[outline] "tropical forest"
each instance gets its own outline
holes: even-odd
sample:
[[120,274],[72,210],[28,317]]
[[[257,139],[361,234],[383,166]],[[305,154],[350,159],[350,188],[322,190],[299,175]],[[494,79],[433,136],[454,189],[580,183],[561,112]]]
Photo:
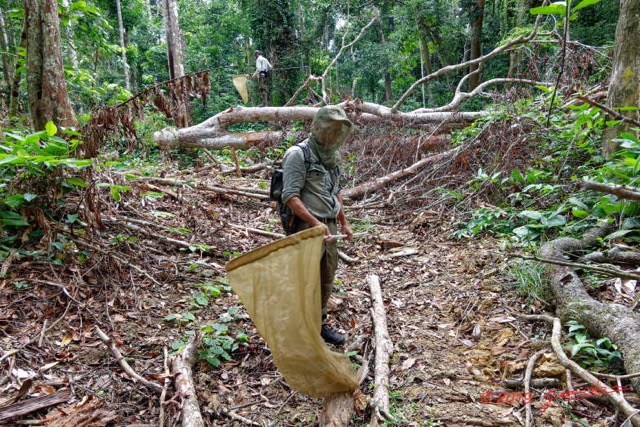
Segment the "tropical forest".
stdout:
[[[0,426],[100,427],[309,426],[537,426],[570,427],[640,426],[640,183],[640,17],[640,0],[0,0]],[[308,191],[330,192],[332,217],[311,213]],[[342,140],[319,137],[325,119],[347,130]],[[300,195],[286,196],[294,184],[292,159],[299,158]]]

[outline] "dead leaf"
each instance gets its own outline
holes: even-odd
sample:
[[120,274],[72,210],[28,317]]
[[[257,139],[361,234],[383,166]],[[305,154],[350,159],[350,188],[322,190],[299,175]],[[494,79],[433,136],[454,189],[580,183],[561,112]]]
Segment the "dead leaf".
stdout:
[[356,411],[360,413],[361,413],[366,409],[367,405],[368,399],[367,395],[363,394],[360,390],[356,390],[353,395],[354,401],[354,406]]
[[506,323],[511,322],[517,320],[513,317],[507,316],[499,316],[489,319],[489,321],[499,323]]
[[415,358],[410,358],[406,360],[405,360],[401,366],[402,371],[403,370],[407,370],[411,368],[415,364],[417,359]]
[[69,332],[63,336],[63,337],[61,341],[61,346],[67,346],[73,339],[73,333]]

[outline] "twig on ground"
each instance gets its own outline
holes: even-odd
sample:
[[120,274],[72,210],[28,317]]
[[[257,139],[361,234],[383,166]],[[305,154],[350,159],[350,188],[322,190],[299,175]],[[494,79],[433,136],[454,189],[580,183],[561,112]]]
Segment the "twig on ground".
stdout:
[[163,387],[158,384],[145,379],[134,371],[125,359],[121,352],[117,348],[112,339],[108,336],[97,326],[95,326],[95,330],[99,338],[109,349],[125,372],[133,379],[141,383],[155,392],[162,393]]
[[537,361],[540,357],[546,350],[542,349],[535,353],[528,361],[523,381],[524,385],[525,407],[526,412],[525,423],[525,427],[529,427],[533,418],[530,399],[526,399],[529,395],[530,391],[530,386],[533,370]]
[[155,228],[152,230],[148,230],[144,228],[131,223],[126,220],[126,219],[118,221],[116,218],[110,217],[105,217],[106,220],[123,225],[126,228],[135,232],[149,236],[155,239],[169,244],[186,248],[190,248],[194,246],[194,244],[176,239],[164,236],[162,234],[158,234],[158,226],[148,223],[149,225]]
[[561,365],[569,369],[590,385],[602,393],[607,395],[612,404],[622,412],[631,422],[634,427],[640,427],[640,416],[637,416],[638,410],[630,405],[628,401],[609,386],[603,383],[592,374],[568,358],[564,351],[560,342],[562,327],[560,319],[549,315],[522,315],[521,318],[529,320],[542,320],[553,324],[552,331],[551,344]]
[[168,363],[168,351],[166,347],[163,348],[164,360],[164,372],[166,376],[164,380],[164,383],[161,395],[160,394],[159,413],[159,420],[158,427],[164,427],[165,419],[165,414],[164,405],[167,394],[168,388],[171,382],[170,377],[170,373]]
[[551,259],[534,256],[527,256],[516,254],[513,255],[513,257],[545,263],[576,268],[579,269],[587,270],[613,276],[630,279],[640,280],[640,275],[638,274],[631,273],[615,268],[606,268],[585,264],[562,261],[555,259]]
[[225,408],[219,408],[220,412],[232,419],[236,420],[248,425],[255,426],[260,426],[262,425],[258,423],[247,418],[241,416],[236,413]]
[[161,287],[163,285],[147,272],[141,268],[120,257],[112,252],[106,250],[92,244],[78,240],[74,240],[76,243],[111,257],[117,261],[132,268],[142,274],[146,277],[153,283]]
[[59,288],[62,292],[62,293],[81,307],[84,308],[84,304],[74,298],[62,284],[59,284],[51,281],[45,280],[36,279],[32,279],[35,283],[40,283]]
[[239,225],[231,223],[226,223],[230,226],[234,228],[258,235],[267,236],[265,237],[282,238],[286,236],[283,234],[276,233],[270,232],[263,230]]
[[635,378],[640,377],[640,373],[629,374],[623,375],[616,375],[601,373],[595,372],[591,372],[594,376],[611,379],[616,380],[631,379]]

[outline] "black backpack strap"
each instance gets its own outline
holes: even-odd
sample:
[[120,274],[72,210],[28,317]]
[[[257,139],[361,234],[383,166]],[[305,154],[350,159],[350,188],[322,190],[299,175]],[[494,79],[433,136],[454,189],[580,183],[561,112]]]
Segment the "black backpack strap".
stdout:
[[304,158],[304,160],[307,164],[311,163],[311,154],[310,147],[304,142],[302,142],[298,144],[295,144],[302,150]]

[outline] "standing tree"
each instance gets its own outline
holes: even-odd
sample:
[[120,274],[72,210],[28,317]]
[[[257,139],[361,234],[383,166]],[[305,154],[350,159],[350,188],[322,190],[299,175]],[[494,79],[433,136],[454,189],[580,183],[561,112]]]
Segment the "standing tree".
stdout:
[[300,46],[295,17],[289,0],[270,1],[258,0],[254,2],[248,2],[244,5],[245,13],[252,15],[251,26],[251,32],[257,49],[263,50],[273,66],[281,70],[274,72],[272,94],[274,104],[285,104],[303,80],[299,71],[302,65],[301,61]]
[[57,0],[25,0],[25,27],[27,51],[27,81],[29,102],[33,128],[37,130],[43,130],[47,121],[52,121],[59,126],[74,126],[76,122],[71,103],[68,96],[64,75]]
[[[484,15],[485,0],[465,0],[463,4],[469,16],[471,33],[470,44],[470,60],[476,59],[482,56],[482,30]],[[480,81],[480,73],[481,72],[472,73],[480,68],[477,65],[473,65],[469,67],[469,71],[471,74],[469,78],[469,91],[474,90],[478,85]]]
[[12,71],[13,65],[9,53],[10,47],[2,9],[0,7],[0,48],[2,51],[1,55],[2,57],[2,66],[4,79],[7,92],[9,92],[11,84],[12,78]]
[[121,0],[116,0],[116,9],[118,21],[119,33],[120,39],[121,59],[123,64],[124,70],[123,69],[124,77],[125,89],[131,92],[130,75],[130,68],[128,64],[126,53],[125,35],[125,31],[123,23],[121,7]]
[[[609,89],[607,102],[609,107],[618,110],[625,107],[631,107],[636,108],[626,111],[618,111],[624,116],[636,120],[640,119],[640,69],[640,0],[621,0],[618,22],[616,29],[613,72]],[[606,129],[603,138],[603,153],[605,157],[609,157],[619,149],[616,139],[621,132],[627,132],[631,125],[623,120],[619,125]]]
[[[167,48],[167,55],[170,80],[174,80],[185,75],[184,68],[183,51],[179,25],[178,13],[178,9],[176,0],[163,0],[163,8],[165,23],[165,29]],[[175,121],[177,127],[185,127],[189,125],[189,119],[186,96],[186,89],[174,84],[174,89],[173,94],[177,111],[174,115]]]

